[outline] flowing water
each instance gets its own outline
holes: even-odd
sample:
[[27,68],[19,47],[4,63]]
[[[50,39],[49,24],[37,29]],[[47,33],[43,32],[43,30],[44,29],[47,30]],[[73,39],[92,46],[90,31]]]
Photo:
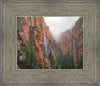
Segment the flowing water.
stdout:
[[49,55],[48,47],[47,44],[45,34],[44,32],[44,44],[45,50],[47,55]]

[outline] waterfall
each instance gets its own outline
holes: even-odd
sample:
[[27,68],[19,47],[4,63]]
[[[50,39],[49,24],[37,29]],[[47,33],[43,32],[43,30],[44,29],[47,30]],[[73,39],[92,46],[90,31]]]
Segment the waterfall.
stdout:
[[44,44],[45,50],[47,55],[49,55],[49,53],[46,40],[45,33],[44,34]]

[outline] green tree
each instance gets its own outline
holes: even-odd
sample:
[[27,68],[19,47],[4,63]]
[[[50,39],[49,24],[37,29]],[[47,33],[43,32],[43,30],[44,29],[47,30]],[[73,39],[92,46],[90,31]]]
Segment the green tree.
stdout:
[[53,57],[51,52],[49,52],[49,54],[48,58],[50,59],[51,67],[54,69],[55,68],[55,64],[54,57]]
[[61,69],[63,67],[60,65],[56,65],[57,70],[58,69]]
[[63,69],[74,69],[75,67],[74,68],[73,56],[71,56],[67,53],[68,54],[62,55],[62,56],[58,58],[58,63],[56,67],[58,70],[59,67],[57,66],[60,65],[62,66],[59,68]]

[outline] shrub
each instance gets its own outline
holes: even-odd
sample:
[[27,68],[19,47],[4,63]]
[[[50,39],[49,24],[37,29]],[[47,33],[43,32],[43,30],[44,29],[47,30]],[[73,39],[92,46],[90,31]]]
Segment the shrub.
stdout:
[[53,57],[51,52],[49,52],[49,56],[48,57],[50,60],[51,65],[55,65],[54,57]]
[[[65,55],[58,58],[57,65],[56,66],[58,70],[58,68],[65,69],[74,69],[75,68],[73,60],[73,56],[69,56],[69,54],[65,54]],[[60,65],[60,66],[59,67],[59,65]]]
[[33,28],[38,28],[38,26],[33,26]]
[[57,70],[58,69],[61,69],[63,67],[60,65],[56,65]]
[[30,29],[38,28],[38,26],[34,26],[30,25]]
[[55,65],[51,65],[52,69],[55,69],[57,67]]
[[[20,67],[23,69],[26,69],[24,68],[29,69],[33,69],[38,67],[41,68],[41,65],[36,63],[38,62],[37,61],[35,53],[32,47],[31,48],[25,47],[21,47],[21,48],[20,52],[24,52],[25,54],[25,58],[24,62],[18,62]],[[37,66],[38,65],[40,66]]]
[[41,31],[37,30],[38,33],[41,33],[39,32]]
[[77,69],[82,69],[83,67],[83,54],[80,58],[79,65],[78,64]]

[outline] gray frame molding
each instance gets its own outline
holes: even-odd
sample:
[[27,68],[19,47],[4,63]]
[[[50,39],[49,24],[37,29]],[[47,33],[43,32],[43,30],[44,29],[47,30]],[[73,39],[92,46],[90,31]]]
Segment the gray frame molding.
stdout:
[[[0,64],[0,86],[11,86],[11,85],[7,85],[7,84],[6,85],[3,85],[1,84],[1,64]],[[1,41],[3,41],[1,40],[1,27],[0,27],[0,54],[1,54]],[[100,86],[100,79],[99,79],[99,84],[97,84],[97,85],[95,84],[95,85],[90,84],[90,85],[85,85],[85,86]],[[99,57],[99,77],[100,77],[100,57]],[[48,85],[45,86],[58,86],[58,85],[54,85],[52,84],[50,85],[49,83]],[[2,11],[1,11],[1,2],[0,2],[0,16],[1,16],[1,13]],[[99,9],[99,22],[100,22],[100,9]],[[71,0],[71,1],[83,1],[83,0]],[[78,86],[74,84],[74,85],[67,85],[67,86]],[[12,0],[2,0],[2,1],[12,1]],[[94,0],[84,0],[84,1],[94,1]],[[0,26],[1,26],[1,17],[0,17]],[[100,33],[100,24],[99,24],[99,33]],[[18,84],[13,84],[13,86],[17,86]],[[99,43],[100,43],[100,35],[99,35]],[[1,63],[1,55],[0,55],[0,63]],[[66,86],[66,84],[64,84],[60,86]],[[27,85],[19,85],[19,86],[27,86]],[[20,1],[20,0],[13,0],[13,1]],[[39,0],[39,1],[46,1],[46,0]],[[47,0],[47,1],[54,1],[54,0]],[[62,1],[69,1],[69,0],[62,0]],[[99,52],[100,52],[100,46],[99,46]],[[34,85],[34,86],[40,86],[40,85]],[[55,1],[60,1],[60,0],[55,0]],[[98,1],[100,3],[100,1],[96,0],[95,1]],[[27,0],[23,0],[23,1],[27,1]],[[37,0],[33,0],[33,1],[37,1]],[[99,4],[99,8],[100,8],[100,4]],[[32,1],[32,0],[29,0],[29,1]],[[30,86],[33,86],[33,85],[30,85]],[[44,86],[44,85],[41,85],[41,86]],[[84,85],[81,85],[81,86],[84,86]],[[99,53],[100,54],[100,53]],[[99,55],[100,56],[100,55]]]

